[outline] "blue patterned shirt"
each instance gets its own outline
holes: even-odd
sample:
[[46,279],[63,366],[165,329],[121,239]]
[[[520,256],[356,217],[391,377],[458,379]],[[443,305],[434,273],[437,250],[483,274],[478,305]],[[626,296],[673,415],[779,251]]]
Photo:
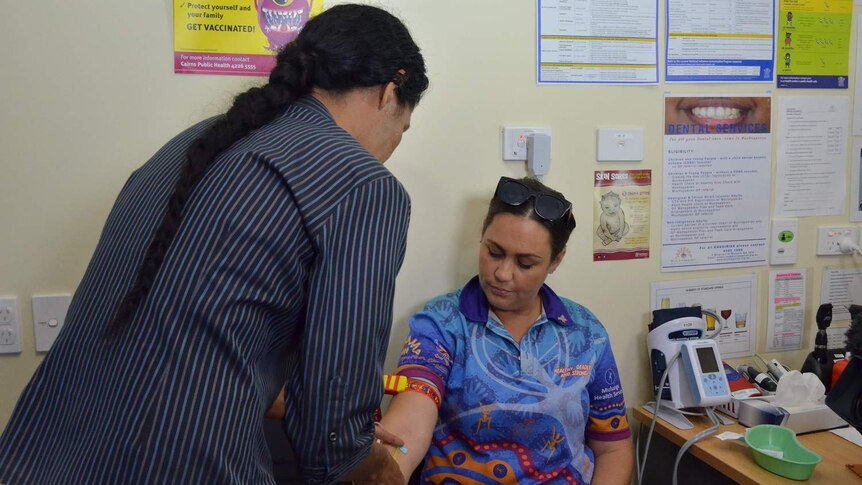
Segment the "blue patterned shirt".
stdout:
[[101,338],[108,322],[132,281],[178,176],[188,147],[212,121],[205,121],[180,134],[131,176],[115,203],[88,268],[70,306],[64,328],[23,393],[0,441],[0,484],[59,484],[274,483],[263,428],[264,414],[284,385],[286,392],[285,433],[294,445],[305,483],[332,483],[368,455],[373,437],[372,415],[382,396],[381,376],[390,331],[395,277],[403,259],[410,208],[408,194],[388,170],[337,124],[322,104],[306,97],[220,154],[191,194],[177,235],[147,297],[119,340],[109,345]]
[[492,314],[478,280],[475,276],[463,289],[434,299],[411,320],[410,333],[402,351],[399,367],[400,374],[429,380],[437,385],[443,395],[438,421],[422,472],[422,484],[501,483],[590,483],[594,464],[594,452],[585,444],[586,439],[607,441],[625,439],[630,435],[619,376],[606,331],[593,314],[581,305],[559,297],[545,284],[540,291],[544,313],[518,343]]

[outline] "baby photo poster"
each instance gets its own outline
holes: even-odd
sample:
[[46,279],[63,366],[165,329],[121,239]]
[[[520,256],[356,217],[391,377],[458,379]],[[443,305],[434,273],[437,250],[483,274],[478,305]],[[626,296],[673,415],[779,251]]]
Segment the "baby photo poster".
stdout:
[[645,259],[649,257],[649,245],[651,184],[651,169],[642,170],[615,170],[595,171],[594,184],[594,210],[593,235],[594,261],[605,261],[635,259]]

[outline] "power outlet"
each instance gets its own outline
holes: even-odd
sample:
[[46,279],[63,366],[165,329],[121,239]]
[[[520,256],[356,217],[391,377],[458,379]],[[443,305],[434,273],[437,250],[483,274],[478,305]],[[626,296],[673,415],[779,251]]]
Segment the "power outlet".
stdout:
[[0,354],[11,353],[21,353],[20,332],[20,326],[17,307],[17,297],[4,297],[0,299]]
[[853,226],[840,226],[836,227],[818,227],[817,247],[816,252],[817,255],[848,255],[853,253],[846,253],[841,250],[840,245],[842,240],[847,239],[856,245],[858,241],[858,228]]
[[504,160],[516,161],[518,160],[527,161],[527,137],[531,134],[543,134],[551,136],[551,129],[538,127],[503,127],[503,146],[502,151]]

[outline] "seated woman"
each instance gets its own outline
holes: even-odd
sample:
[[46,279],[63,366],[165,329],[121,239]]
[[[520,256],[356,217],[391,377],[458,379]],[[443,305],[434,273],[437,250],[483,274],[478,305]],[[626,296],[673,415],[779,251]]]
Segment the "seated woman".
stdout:
[[420,483],[453,484],[520,483],[629,484],[633,466],[633,454],[621,384],[606,330],[591,312],[579,304],[556,295],[544,282],[563,260],[566,243],[575,225],[570,203],[560,194],[535,180],[501,178],[483,224],[479,261],[479,274],[458,291],[435,298],[410,320],[410,332],[401,354],[398,373],[411,379],[408,391],[396,395],[382,421],[383,428],[403,439],[407,446],[392,450],[406,478],[421,464]]

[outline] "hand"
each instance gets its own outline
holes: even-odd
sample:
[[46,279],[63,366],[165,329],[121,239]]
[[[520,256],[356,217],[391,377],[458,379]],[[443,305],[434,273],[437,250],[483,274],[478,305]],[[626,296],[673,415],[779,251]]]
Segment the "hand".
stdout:
[[395,460],[390,454],[389,448],[384,445],[377,443],[373,443],[371,455],[372,454],[383,464],[370,475],[354,481],[354,485],[405,485],[406,480]]
[[379,422],[375,422],[375,433],[376,443],[384,445],[393,446],[397,448],[404,446],[404,441],[396,435],[384,429],[384,428]]

